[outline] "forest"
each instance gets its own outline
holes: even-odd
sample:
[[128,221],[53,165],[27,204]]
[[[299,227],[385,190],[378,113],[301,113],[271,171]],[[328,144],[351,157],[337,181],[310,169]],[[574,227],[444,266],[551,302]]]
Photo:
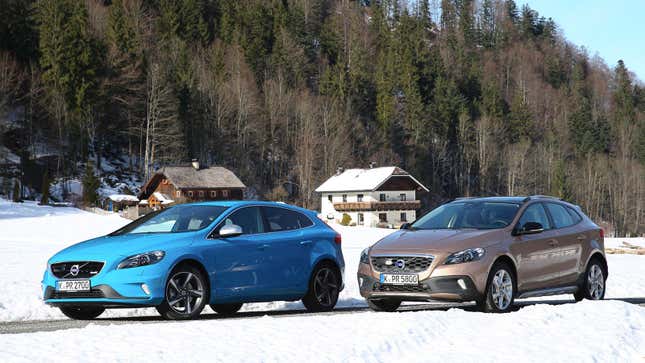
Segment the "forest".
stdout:
[[[645,234],[645,87],[622,61],[608,63],[566,40],[553,20],[511,0],[102,0],[0,0],[0,170],[6,195],[19,183],[38,194],[50,180],[78,178],[88,173],[101,178],[110,160],[121,159],[124,170],[145,180],[157,167],[199,159],[202,163],[230,167],[259,198],[287,201],[315,209],[320,199],[313,190],[340,167],[366,167],[370,163],[399,166],[413,174],[431,190],[424,200],[427,209],[453,197],[466,196],[550,194],[578,204],[595,220],[610,223],[618,235]],[[3,163],[3,153],[19,156],[18,166]]]

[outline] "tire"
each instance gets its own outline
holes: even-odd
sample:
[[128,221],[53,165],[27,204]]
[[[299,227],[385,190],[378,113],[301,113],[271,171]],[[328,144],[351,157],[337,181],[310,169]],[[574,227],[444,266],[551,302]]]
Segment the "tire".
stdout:
[[574,295],[575,300],[578,302],[584,299],[593,300],[603,300],[605,295],[607,273],[600,259],[594,258],[589,263],[585,272],[583,281],[577,292]]
[[211,309],[215,311],[218,315],[228,316],[232,315],[236,313],[240,310],[243,305],[243,303],[234,303],[230,304],[212,304],[210,305]]
[[166,283],[164,300],[161,305],[157,306],[157,310],[163,318],[170,320],[189,320],[198,317],[205,306],[208,302],[210,291],[207,281],[200,270],[190,265],[180,265],[172,271]]
[[78,306],[65,306],[60,308],[61,312],[66,316],[72,319],[77,320],[92,320],[96,318],[102,314],[106,309],[102,307]]
[[509,312],[513,306],[516,288],[516,278],[511,267],[506,262],[499,262],[494,265],[489,275],[486,290],[486,295],[484,300],[477,304],[482,311],[490,313],[502,313]]
[[369,299],[368,298],[367,303],[370,309],[374,311],[381,312],[393,312],[397,310],[400,306],[402,302],[400,300],[392,299],[379,299],[375,300]]
[[336,267],[330,263],[324,263],[318,265],[314,270],[310,278],[309,287],[307,293],[303,298],[302,301],[307,310],[313,312],[323,312],[333,310],[337,302],[340,290],[340,287],[342,283],[340,273]]

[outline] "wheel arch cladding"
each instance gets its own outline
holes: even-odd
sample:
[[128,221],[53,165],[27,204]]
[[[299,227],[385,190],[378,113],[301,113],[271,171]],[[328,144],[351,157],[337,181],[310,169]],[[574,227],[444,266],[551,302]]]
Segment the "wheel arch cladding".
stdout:
[[203,264],[199,261],[195,259],[191,258],[183,258],[178,261],[171,270],[167,278],[169,278],[171,273],[179,268],[183,266],[189,266],[198,269],[202,274],[206,281],[206,285],[209,290],[207,305],[210,301],[210,294],[211,290],[210,279],[209,275]]
[[315,263],[310,275],[313,276],[313,272],[319,267],[325,264],[329,264],[329,265],[333,266],[337,273],[341,274],[340,268],[337,262],[333,259],[331,257],[325,256],[326,257],[322,257]]
[[608,274],[608,265],[606,259],[603,255],[603,254],[598,251],[595,251],[590,257],[585,268],[585,272],[586,270],[588,265],[594,260],[599,260],[601,264],[604,271],[603,271],[605,275],[605,279],[607,278]]
[[513,260],[513,259],[506,255],[502,255],[498,257],[497,257],[491,266],[489,270],[489,276],[492,269],[496,264],[503,263],[507,264],[511,268],[515,282],[516,286],[517,284],[517,269]]

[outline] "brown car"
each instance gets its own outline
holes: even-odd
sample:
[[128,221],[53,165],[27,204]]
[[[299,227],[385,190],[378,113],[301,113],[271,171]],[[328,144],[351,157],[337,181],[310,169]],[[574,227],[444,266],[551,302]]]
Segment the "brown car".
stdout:
[[559,294],[574,294],[576,300],[588,299],[597,300],[603,299],[608,271],[604,250],[604,231],[582,213],[579,207],[552,197],[518,197],[463,198],[444,204],[363,251],[358,272],[360,291],[372,309],[379,311],[394,311],[405,301],[443,300],[448,301],[475,301],[484,312],[505,312],[512,308],[514,299]]

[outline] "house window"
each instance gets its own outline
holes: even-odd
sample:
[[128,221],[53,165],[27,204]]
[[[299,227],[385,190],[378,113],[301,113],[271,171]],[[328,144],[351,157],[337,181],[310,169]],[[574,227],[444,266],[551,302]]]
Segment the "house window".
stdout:
[[204,192],[205,191],[201,190],[199,192],[199,197],[203,198],[204,196]]
[[333,199],[332,195],[328,195],[328,197],[327,197],[329,202],[332,202],[333,200]]
[[401,193],[400,196],[400,201],[406,201],[406,195],[405,193]]
[[358,213],[358,225],[363,225],[364,223],[364,214],[362,213]]
[[224,198],[228,198],[229,194],[229,191],[228,190],[224,190],[222,191],[222,195]]
[[380,192],[379,199],[381,202],[385,202],[386,201],[386,197],[385,193],[381,193]]
[[189,197],[193,197],[193,191],[188,191],[188,195]]
[[168,183],[168,179],[163,179],[162,182],[163,185],[167,185]]
[[176,193],[176,197],[181,197],[181,191],[177,190]]
[[357,197],[357,202],[362,202],[363,200],[363,196],[365,195],[361,194],[358,194]]
[[379,222],[387,222],[387,213],[379,213]]
[[401,212],[403,213],[400,213],[400,221],[403,222],[407,222],[407,214],[405,212]]
[[347,202],[347,194],[343,194],[342,197],[342,202],[345,203]]
[[215,191],[210,191],[210,195],[213,199],[214,198],[217,196],[217,192]]

